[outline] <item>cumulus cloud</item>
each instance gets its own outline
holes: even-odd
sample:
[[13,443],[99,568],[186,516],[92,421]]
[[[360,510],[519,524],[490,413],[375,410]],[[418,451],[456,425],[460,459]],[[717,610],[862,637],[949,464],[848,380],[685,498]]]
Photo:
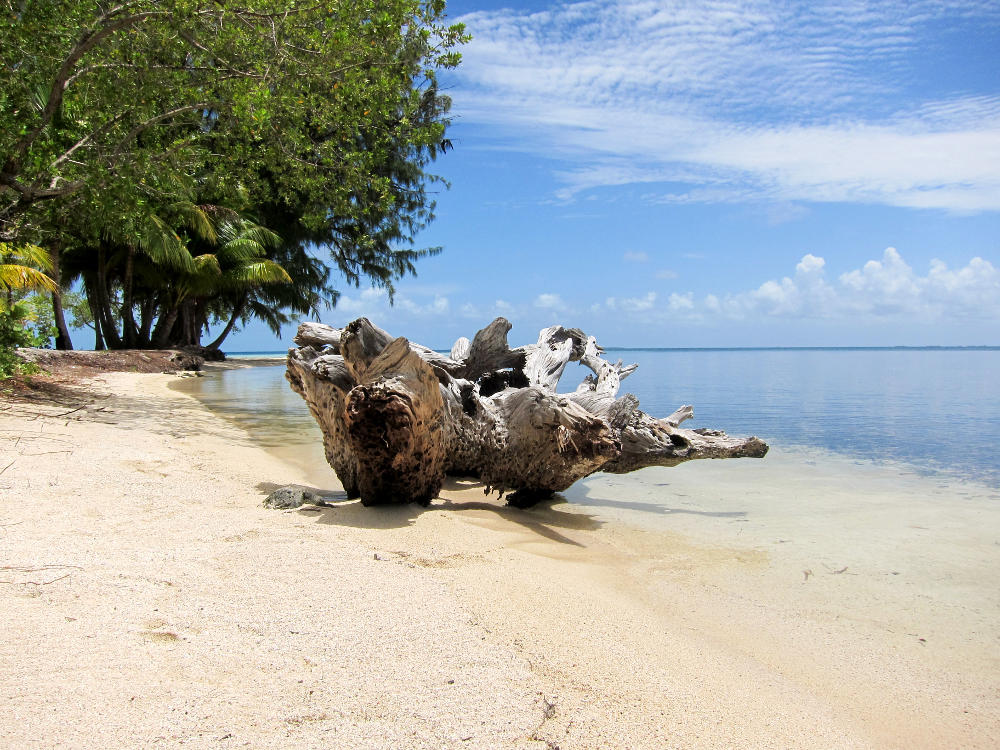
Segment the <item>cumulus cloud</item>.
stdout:
[[635,263],[645,263],[649,261],[649,257],[647,253],[643,252],[626,251],[623,256],[625,261]]
[[774,219],[785,221],[801,213],[800,202],[850,202],[965,211],[1000,210],[1000,98],[995,91],[964,93],[935,101],[913,100],[906,74],[926,64],[942,29],[973,22],[988,35],[1000,30],[1000,6],[971,0],[886,0],[857,7],[838,0],[778,4],[765,0],[586,0],[558,3],[546,11],[489,10],[462,16],[475,38],[464,53],[456,102],[463,120],[488,125],[511,135],[511,147],[564,161],[559,195],[565,199],[598,186],[668,183],[649,198],[669,203],[766,201],[789,208]]
[[842,273],[834,280],[827,278],[825,260],[809,254],[797,264],[794,275],[764,282],[755,290],[704,300],[704,308],[714,313],[736,318],[756,317],[836,318],[844,320],[905,318],[931,321],[935,320],[973,318],[983,320],[1000,318],[1000,270],[982,258],[973,258],[965,267],[953,270],[940,260],[933,260],[926,275],[919,275],[894,247],[885,249],[880,259],[869,260],[860,268]]
[[592,313],[610,310],[651,320],[680,318],[700,321],[784,319],[792,320],[823,319],[859,325],[869,321],[898,320],[935,322],[963,320],[1000,321],[1000,269],[978,256],[962,268],[952,269],[940,260],[932,261],[926,275],[916,272],[895,248],[889,247],[879,257],[831,278],[824,258],[809,254],[803,256],[790,275],[765,281],[755,288],[729,293],[710,293],[698,300],[692,292],[673,292],[661,301],[653,291],[641,297],[620,298],[612,297],[590,307]]
[[565,309],[565,304],[559,295],[550,293],[544,293],[537,296],[534,302],[534,306],[538,308],[552,310],[560,310]]
[[649,292],[645,296],[641,297],[622,298],[610,297],[605,300],[605,306],[610,310],[618,310],[631,313],[642,312],[653,309],[657,299],[657,294],[654,292]]
[[686,312],[694,309],[693,293],[682,294],[672,293],[668,299],[668,307],[671,312]]

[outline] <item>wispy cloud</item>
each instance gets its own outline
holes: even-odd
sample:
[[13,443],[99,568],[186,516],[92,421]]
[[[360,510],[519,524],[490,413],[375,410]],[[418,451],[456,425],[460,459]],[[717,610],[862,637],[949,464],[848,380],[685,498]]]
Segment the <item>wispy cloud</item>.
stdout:
[[785,4],[753,0],[587,0],[557,4],[544,12],[484,11],[462,17],[476,37],[465,54],[456,102],[462,118],[516,135],[517,148],[566,160],[573,167],[558,169],[562,200],[597,187],[643,183],[658,185],[652,199],[665,202],[802,201],[873,203],[964,211],[1000,210],[1000,91],[973,91],[959,82],[954,95],[923,102],[912,99],[912,59],[936,53],[934,31],[974,21],[984,33],[1000,36],[1000,6],[960,0],[840,0]]
[[649,292],[644,297],[624,298],[620,298],[610,297],[605,300],[605,306],[610,310],[621,310],[627,312],[644,312],[653,308],[657,299],[657,294],[654,292]]
[[435,316],[448,314],[451,309],[449,298],[441,295],[428,295],[421,301],[408,294],[398,294],[391,304],[387,292],[383,289],[371,287],[362,290],[356,295],[342,294],[337,302],[336,313],[354,318],[363,316],[373,318],[391,315],[393,309],[417,316]]

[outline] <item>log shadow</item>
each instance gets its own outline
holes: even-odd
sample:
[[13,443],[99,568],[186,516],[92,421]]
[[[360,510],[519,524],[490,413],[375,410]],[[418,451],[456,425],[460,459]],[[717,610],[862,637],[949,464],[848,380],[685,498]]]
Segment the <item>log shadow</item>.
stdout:
[[749,513],[745,511],[709,511],[670,507],[651,502],[631,501],[621,501],[603,498],[597,499],[586,498],[573,501],[577,505],[584,507],[602,507],[631,510],[660,515],[687,514],[708,517],[740,519],[745,519]]
[[277,484],[270,482],[260,482],[255,486],[265,497],[276,490],[285,487],[292,487],[313,493],[323,498],[321,503],[304,505],[299,508],[288,509],[283,512],[294,512],[302,517],[311,518],[322,524],[348,526],[359,528],[380,529],[402,528],[411,525],[424,509],[416,504],[407,504],[372,506],[363,506],[359,499],[350,499],[342,489],[333,490],[301,484]]
[[[587,494],[588,488],[583,484],[576,484],[567,491],[567,501],[578,507],[609,508],[635,511],[657,515],[687,514],[708,517],[746,520],[749,514],[745,511],[715,511],[673,507],[651,500],[618,500],[601,496],[591,496]],[[669,498],[676,499],[688,496],[680,493],[671,493]],[[656,487],[669,487],[670,483],[655,483]],[[618,485],[612,485],[616,490]]]
[[[559,532],[559,529],[579,531],[593,531],[603,526],[603,522],[584,512],[565,512],[551,506],[568,502],[559,492],[529,509],[519,509],[505,505],[502,500],[464,500],[451,497],[436,497],[427,508],[414,503],[393,505],[363,506],[358,499],[348,499],[344,490],[332,490],[296,484],[291,486],[314,493],[324,498],[322,504],[304,506],[294,511],[304,517],[314,518],[317,523],[371,529],[401,528],[412,525],[422,512],[444,510],[457,512],[470,511],[487,511],[551,541],[581,548],[587,546]],[[477,480],[448,477],[443,488],[445,493],[466,493],[472,490],[482,492],[484,485]],[[269,482],[260,482],[255,488],[265,495],[285,486]]]

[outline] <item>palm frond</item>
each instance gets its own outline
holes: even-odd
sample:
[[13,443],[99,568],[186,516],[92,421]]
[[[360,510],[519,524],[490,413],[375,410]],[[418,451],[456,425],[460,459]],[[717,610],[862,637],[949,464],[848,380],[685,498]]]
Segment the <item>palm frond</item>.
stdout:
[[176,232],[162,219],[154,214],[149,214],[142,231],[137,238],[137,244],[140,250],[156,263],[189,273],[195,272],[193,260],[184,242]]
[[266,254],[264,248],[258,243],[251,239],[242,237],[238,237],[222,244],[217,251],[220,256],[231,262],[236,262],[253,260],[263,258]]
[[180,201],[171,205],[171,209],[175,211],[181,218],[185,227],[192,231],[198,238],[213,244],[217,242],[217,234],[214,224],[205,207],[186,201]]
[[222,276],[222,271],[218,257],[214,254],[208,253],[195,256],[193,260],[197,275],[201,275]]
[[52,270],[52,262],[48,251],[43,248],[33,244],[26,244],[14,245],[10,243],[0,242],[0,263],[12,262],[16,264],[32,267],[47,272]]
[[266,250],[275,248],[280,245],[281,239],[277,234],[266,228],[244,219],[233,221],[225,221],[220,223],[218,229],[219,241],[221,245],[238,240],[248,240],[256,243]]
[[292,277],[278,264],[268,260],[260,260],[253,262],[242,264],[227,271],[226,275],[230,280],[246,284],[292,283]]
[[10,289],[34,289],[52,292],[57,292],[59,288],[58,284],[43,272],[25,265],[15,264],[0,264],[0,284]]

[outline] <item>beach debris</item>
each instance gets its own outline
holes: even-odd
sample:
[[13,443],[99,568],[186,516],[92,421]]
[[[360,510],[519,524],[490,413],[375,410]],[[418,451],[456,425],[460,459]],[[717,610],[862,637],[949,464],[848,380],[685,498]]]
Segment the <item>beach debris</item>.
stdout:
[[[511,350],[506,339],[512,324],[499,317],[470,339],[460,338],[447,355],[391,335],[361,317],[341,329],[313,322],[301,324],[287,359],[286,376],[293,390],[303,397],[322,431],[326,458],[351,498],[360,498],[364,505],[414,502],[425,505],[439,493],[446,475],[477,477],[491,491],[507,494],[508,505],[527,508],[597,471],[624,473],[648,466],[670,466],[700,458],[764,457],[769,447],[756,437],[731,437],[716,429],[683,429],[679,425],[694,415],[691,406],[683,406],[661,420],[642,412],[634,394],[617,395],[622,381],[639,365],[607,362],[595,339],[574,328],[554,326],[541,330],[536,343]],[[556,391],[567,364],[577,361],[592,371],[571,394]]]
[[[14,574],[12,579],[0,578],[0,583],[7,584],[41,586],[46,586],[69,577],[73,570],[83,570],[81,566],[65,564],[45,564],[38,566],[12,566],[8,565],[0,566],[0,574]],[[39,581],[31,580],[36,577],[44,577],[50,580]],[[64,570],[68,570],[68,572],[52,577],[51,573],[58,573]]]
[[290,485],[276,490],[267,496],[263,502],[264,507],[278,509],[291,509],[298,508],[306,504],[320,504],[324,502],[322,496],[303,488]]

